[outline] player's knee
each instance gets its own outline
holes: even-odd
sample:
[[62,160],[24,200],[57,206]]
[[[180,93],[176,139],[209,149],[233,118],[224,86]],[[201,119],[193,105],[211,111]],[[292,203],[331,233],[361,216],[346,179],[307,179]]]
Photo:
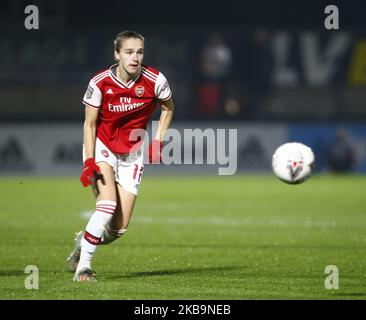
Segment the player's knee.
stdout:
[[112,242],[116,240],[122,236],[127,230],[127,228],[115,229],[110,228],[110,227],[111,226],[107,225],[104,230],[101,242],[103,244],[107,244]]
[[121,237],[127,230],[127,228],[123,228],[116,230],[108,228],[110,230],[107,230],[117,238]]

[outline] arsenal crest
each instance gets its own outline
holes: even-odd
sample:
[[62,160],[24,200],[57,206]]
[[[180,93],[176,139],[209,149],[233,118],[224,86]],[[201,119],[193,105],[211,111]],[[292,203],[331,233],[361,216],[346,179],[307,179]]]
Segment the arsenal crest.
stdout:
[[103,156],[107,158],[108,156],[109,158],[109,154],[107,150],[103,149],[101,152]]
[[143,94],[145,89],[144,86],[136,86],[135,88],[135,92],[138,97],[141,97]]

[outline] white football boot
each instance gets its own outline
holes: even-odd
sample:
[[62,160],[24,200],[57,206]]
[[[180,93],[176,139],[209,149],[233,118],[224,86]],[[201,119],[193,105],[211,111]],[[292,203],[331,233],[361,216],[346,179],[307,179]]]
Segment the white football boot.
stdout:
[[91,269],[87,268],[84,268],[79,271],[75,273],[73,280],[73,281],[78,282],[94,282],[98,280],[95,277],[96,274]]

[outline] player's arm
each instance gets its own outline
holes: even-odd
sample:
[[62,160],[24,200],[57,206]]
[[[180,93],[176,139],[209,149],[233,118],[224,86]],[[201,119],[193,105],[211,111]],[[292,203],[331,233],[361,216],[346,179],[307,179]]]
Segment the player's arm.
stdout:
[[98,115],[98,110],[99,109],[87,106],[85,108],[85,118],[83,130],[83,138],[85,157],[84,167],[80,177],[80,179],[84,187],[91,185],[96,194],[100,192],[96,189],[97,187],[96,181],[100,174],[100,168],[96,165],[94,157],[95,150],[96,134],[96,126]]
[[174,109],[174,104],[171,96],[168,100],[160,101],[159,102],[162,110],[156,134],[149,148],[149,163],[161,163],[162,147],[162,142],[165,135],[169,127],[173,117]]
[[160,105],[162,110],[159,122],[158,128],[156,134],[154,138],[157,140],[162,141],[169,127],[173,117],[174,111],[174,104],[172,98],[167,99],[169,100],[159,102]]
[[95,146],[96,138],[96,125],[99,113],[100,107],[102,103],[102,94],[99,88],[92,79],[89,83],[86,91],[83,98],[83,103],[85,106],[85,118],[83,130],[84,142],[85,159],[88,159],[94,157]]
[[83,140],[85,151],[85,159],[92,158],[94,158],[95,149],[96,133],[96,124],[98,117],[98,113],[99,109],[87,106],[85,108],[85,118],[83,130],[84,140]]

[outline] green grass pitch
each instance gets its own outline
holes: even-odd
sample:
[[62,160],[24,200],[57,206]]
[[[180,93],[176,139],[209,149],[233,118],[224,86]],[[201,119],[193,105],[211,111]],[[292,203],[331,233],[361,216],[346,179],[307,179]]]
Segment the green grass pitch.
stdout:
[[[73,247],[73,233],[84,228],[87,222],[83,212],[93,210],[95,205],[90,189],[84,189],[77,178],[0,178],[1,213],[0,218],[0,299],[180,299],[230,299],[234,300],[257,299],[365,299],[366,295],[366,176],[314,176],[304,184],[292,186],[281,182],[271,175],[203,176],[153,176],[145,173],[133,217],[127,233],[115,243],[98,248],[93,265],[98,275],[98,283],[73,283],[73,274],[66,271],[65,259]],[[39,289],[25,289],[25,268],[29,265],[36,265],[39,271]],[[336,265],[339,271],[339,289],[327,290],[324,285],[327,275],[324,268],[329,265]]]

